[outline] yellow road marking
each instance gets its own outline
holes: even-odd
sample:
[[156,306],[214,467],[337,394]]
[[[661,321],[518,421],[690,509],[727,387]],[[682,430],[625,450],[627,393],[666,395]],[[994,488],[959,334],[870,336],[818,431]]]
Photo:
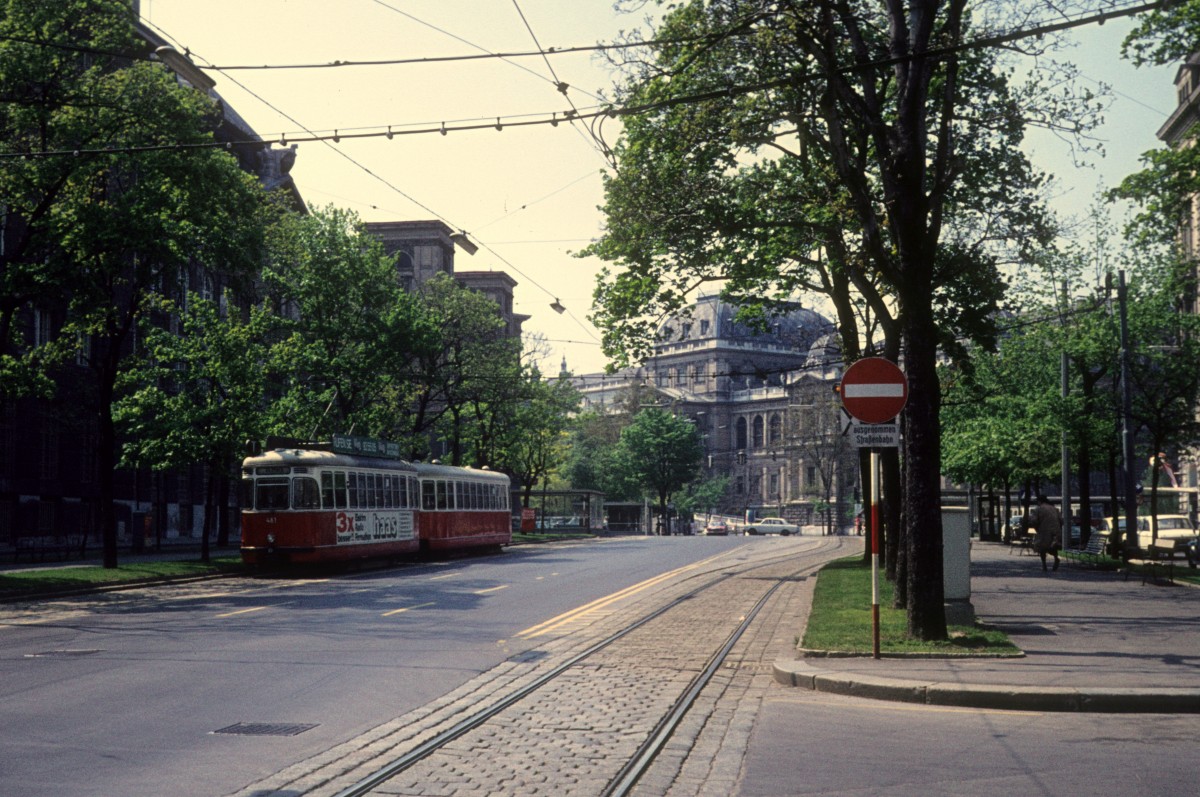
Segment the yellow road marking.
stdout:
[[431,577],[429,580],[438,580],[450,578],[460,575],[458,572],[454,572],[441,575]]
[[517,637],[527,639],[548,634],[585,615],[602,609],[624,598],[638,593],[676,576],[700,567],[718,556],[714,556],[660,575],[607,596],[548,620],[518,633]]
[[413,610],[435,605],[434,602],[428,602],[406,607],[404,607],[389,611],[382,614],[383,617],[387,617],[407,612]]
[[491,588],[488,588],[475,591],[474,594],[481,595],[502,590],[508,588],[509,585],[502,585]]

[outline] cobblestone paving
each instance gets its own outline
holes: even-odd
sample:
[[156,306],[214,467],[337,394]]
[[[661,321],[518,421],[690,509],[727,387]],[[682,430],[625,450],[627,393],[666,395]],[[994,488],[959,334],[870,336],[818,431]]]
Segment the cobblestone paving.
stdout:
[[845,554],[837,539],[795,541],[794,557],[764,566],[766,549],[748,555],[743,549],[699,571],[666,581],[624,603],[539,642],[536,655],[519,654],[435,702],[238,792],[237,797],[336,794],[503,696],[507,696],[649,612],[713,581],[711,586],[562,673],[548,684],[379,786],[371,794],[472,797],[490,795],[600,795],[776,579],[786,578],[675,732],[634,792],[641,795],[734,795],[750,733],[765,691],[775,687],[770,663],[789,654],[807,611],[814,563]]

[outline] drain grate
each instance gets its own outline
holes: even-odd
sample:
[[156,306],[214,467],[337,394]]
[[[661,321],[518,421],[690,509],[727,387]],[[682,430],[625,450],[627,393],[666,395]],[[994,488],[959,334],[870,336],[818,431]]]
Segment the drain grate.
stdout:
[[318,726],[315,724],[278,723],[237,723],[212,732],[216,734],[222,734],[252,736],[295,736]]

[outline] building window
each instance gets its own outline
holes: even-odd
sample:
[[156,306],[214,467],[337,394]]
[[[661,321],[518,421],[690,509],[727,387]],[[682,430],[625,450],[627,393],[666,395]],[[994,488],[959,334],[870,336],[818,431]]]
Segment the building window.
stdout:
[[76,335],[76,341],[75,364],[81,366],[86,366],[90,363],[91,345],[91,336],[79,331]]
[[58,434],[52,430],[42,430],[41,438],[40,478],[44,480],[54,480],[58,478],[59,470],[59,457]]
[[33,346],[47,345],[51,340],[51,334],[52,328],[50,315],[48,311],[36,307],[33,312]]
[[747,420],[743,417],[739,417],[736,422],[736,448],[744,450],[747,446]]
[[760,450],[764,445],[764,422],[762,416],[755,416],[753,420],[753,447]]
[[782,439],[782,422],[780,414],[776,413],[771,416],[769,426],[769,441],[772,445],[778,442]]
[[771,473],[769,480],[770,497],[778,497],[779,493],[779,477],[778,473]]
[[810,489],[814,489],[817,485],[817,471],[816,467],[811,465],[806,467],[806,477],[807,487]]

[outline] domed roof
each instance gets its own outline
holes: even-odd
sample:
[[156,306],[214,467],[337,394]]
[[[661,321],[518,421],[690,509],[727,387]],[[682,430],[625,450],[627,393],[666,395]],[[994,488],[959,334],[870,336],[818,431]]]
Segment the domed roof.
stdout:
[[656,338],[660,346],[669,347],[674,343],[717,339],[754,345],[777,346],[807,353],[819,340],[834,333],[834,325],[821,315],[796,303],[787,304],[781,313],[767,316],[767,330],[761,330],[734,320],[739,308],[716,295],[702,297],[684,313],[667,321],[659,327]]

